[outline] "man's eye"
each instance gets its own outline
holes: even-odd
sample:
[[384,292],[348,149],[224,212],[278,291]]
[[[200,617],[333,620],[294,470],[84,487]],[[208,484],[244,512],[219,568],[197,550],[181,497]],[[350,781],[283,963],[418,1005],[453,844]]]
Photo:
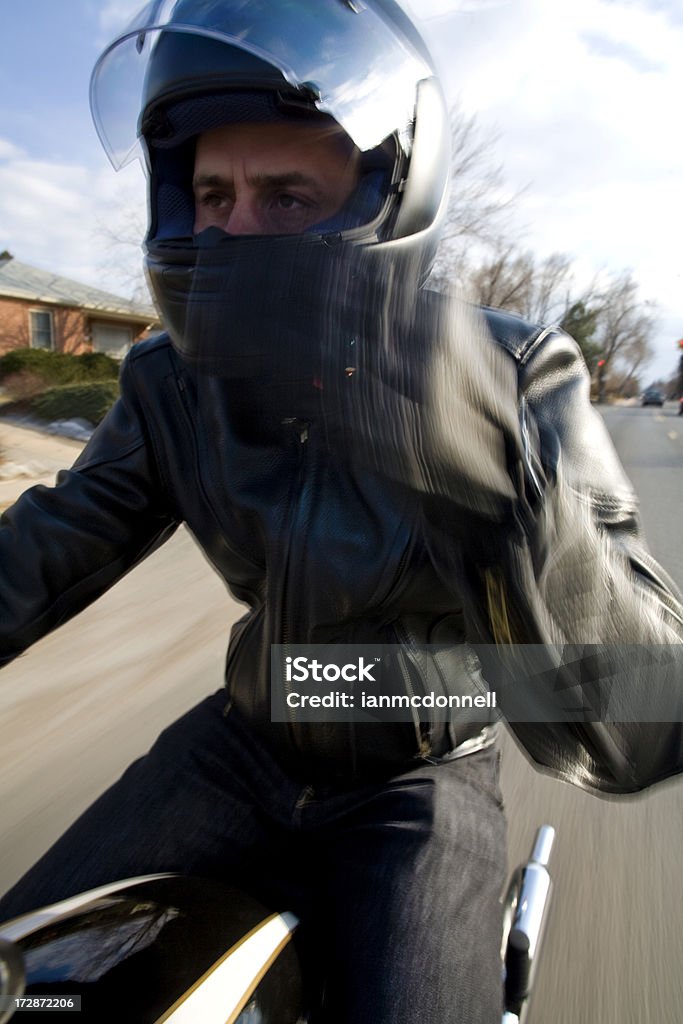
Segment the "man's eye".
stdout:
[[222,208],[226,201],[226,197],[217,193],[206,193],[200,198],[201,205],[213,209],[218,209]]
[[296,210],[306,208],[309,204],[299,197],[286,193],[276,196],[276,203],[278,207],[283,210]]

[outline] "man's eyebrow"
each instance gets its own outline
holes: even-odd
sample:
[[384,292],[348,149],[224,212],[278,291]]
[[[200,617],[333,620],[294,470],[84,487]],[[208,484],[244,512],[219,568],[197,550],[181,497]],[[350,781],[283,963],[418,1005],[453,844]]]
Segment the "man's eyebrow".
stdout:
[[205,174],[194,175],[192,183],[193,188],[202,187],[227,187],[232,185],[232,180],[224,177],[218,174]]
[[[312,191],[318,196],[324,196],[324,191],[317,179],[300,171],[292,171],[275,174],[260,173],[249,176],[248,181],[251,186],[270,188],[304,187]],[[201,173],[194,176],[192,184],[194,188],[208,187],[233,188],[233,179],[214,173]]]

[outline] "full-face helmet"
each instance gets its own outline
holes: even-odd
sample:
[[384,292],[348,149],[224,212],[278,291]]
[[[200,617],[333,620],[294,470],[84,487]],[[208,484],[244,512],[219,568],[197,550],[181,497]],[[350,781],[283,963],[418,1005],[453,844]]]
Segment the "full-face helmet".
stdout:
[[[427,276],[436,252],[447,196],[449,140],[447,110],[429,53],[418,31],[395,0],[152,0],[100,56],[91,79],[91,106],[98,134],[116,170],[141,153],[149,175],[149,225],[144,245],[147,276],[176,349],[206,369],[231,376],[261,372],[284,336],[315,331],[331,287],[343,302],[340,281],[394,278],[421,282]],[[338,214],[299,235],[228,235],[213,228],[194,234],[193,164],[196,138],[212,128],[232,123],[335,123],[360,154],[360,181]]]

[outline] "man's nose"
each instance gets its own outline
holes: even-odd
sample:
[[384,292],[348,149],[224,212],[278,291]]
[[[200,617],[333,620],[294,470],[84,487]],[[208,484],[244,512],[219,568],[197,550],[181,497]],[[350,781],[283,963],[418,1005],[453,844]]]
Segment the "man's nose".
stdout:
[[227,234],[234,235],[261,234],[265,233],[263,223],[255,204],[247,199],[238,197],[233,204],[224,228]]

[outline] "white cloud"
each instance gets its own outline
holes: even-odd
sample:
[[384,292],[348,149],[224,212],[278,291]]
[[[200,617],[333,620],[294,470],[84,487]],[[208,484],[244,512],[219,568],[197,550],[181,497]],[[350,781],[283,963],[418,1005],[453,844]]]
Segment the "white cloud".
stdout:
[[402,5],[415,21],[428,20],[465,13],[478,12],[485,8],[495,8],[510,4],[514,0],[425,0],[418,6],[418,0],[401,0]]
[[125,28],[142,9],[144,5],[143,0],[107,0],[102,6],[99,12],[99,25],[102,32],[108,39],[119,31]]
[[124,223],[130,210],[135,211],[139,222],[143,225],[145,219],[144,180],[139,168],[134,166],[116,176],[104,166],[95,170],[79,164],[59,164],[30,159],[15,148],[0,150],[0,222],[3,226],[0,247],[9,249],[17,259],[125,295],[130,286],[130,279],[140,264],[140,253],[132,246],[109,247],[104,241],[102,225],[106,224],[112,231],[124,231]]
[[0,137],[0,160],[16,159],[24,155],[24,151],[7,139]]

